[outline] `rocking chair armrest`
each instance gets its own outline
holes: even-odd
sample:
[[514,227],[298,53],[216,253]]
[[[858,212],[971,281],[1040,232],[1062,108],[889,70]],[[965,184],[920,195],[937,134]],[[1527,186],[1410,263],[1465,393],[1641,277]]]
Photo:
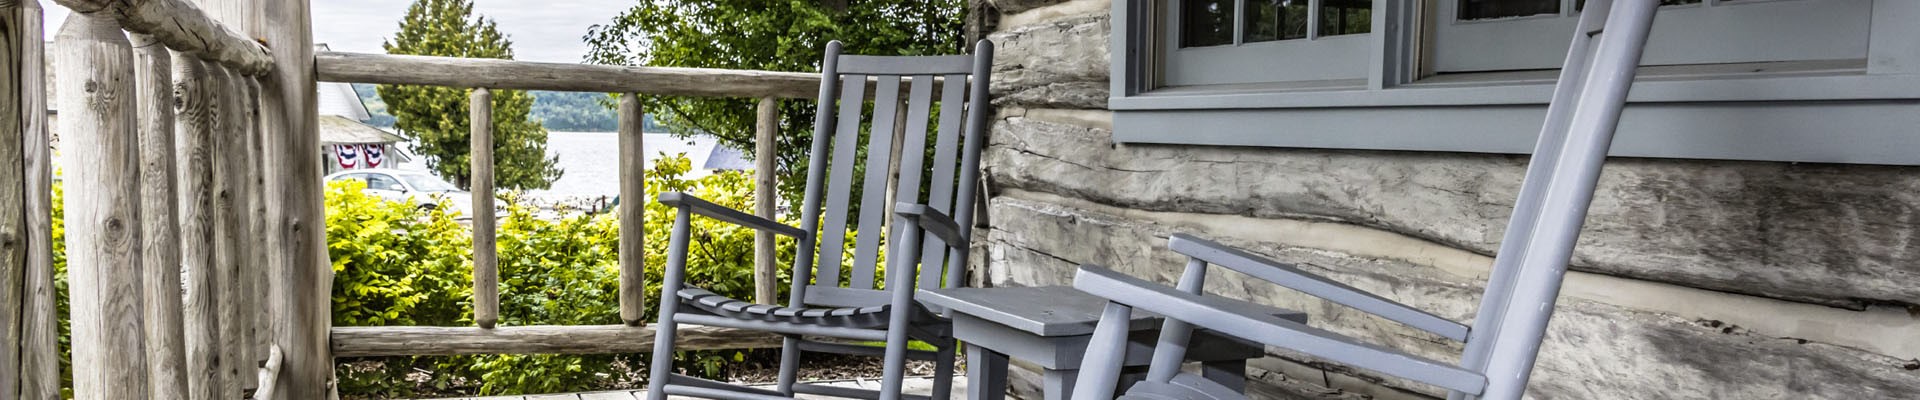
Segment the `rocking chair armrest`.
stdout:
[[1229,246],[1182,234],[1174,234],[1170,239],[1169,247],[1175,252],[1246,274],[1323,299],[1457,341],[1465,341],[1470,330],[1468,326],[1430,313],[1303,270],[1293,265],[1275,261]]
[[660,195],[659,200],[662,204],[678,208],[683,208],[704,216],[749,228],[795,238],[803,238],[806,232],[802,229],[736,210],[704,200],[690,194],[679,192],[669,192]]
[[960,233],[959,225],[949,216],[924,204],[919,204],[900,202],[895,205],[895,214],[905,219],[925,232],[940,239],[950,247],[961,249],[967,248],[969,240]]

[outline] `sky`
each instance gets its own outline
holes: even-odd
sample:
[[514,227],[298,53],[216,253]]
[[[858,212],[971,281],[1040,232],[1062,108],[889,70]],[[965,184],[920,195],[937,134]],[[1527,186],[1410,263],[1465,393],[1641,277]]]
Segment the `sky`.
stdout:
[[[615,15],[630,8],[637,0],[475,0],[474,12],[497,21],[499,27],[514,43],[516,60],[571,63],[579,63],[588,49],[582,38],[591,25],[606,23]],[[403,0],[312,0],[315,42],[328,44],[334,51],[373,53],[382,53],[381,43],[398,30],[398,25],[411,1]],[[67,17],[68,10],[49,0],[42,0],[41,4],[46,8],[47,38],[52,38],[60,23]]]

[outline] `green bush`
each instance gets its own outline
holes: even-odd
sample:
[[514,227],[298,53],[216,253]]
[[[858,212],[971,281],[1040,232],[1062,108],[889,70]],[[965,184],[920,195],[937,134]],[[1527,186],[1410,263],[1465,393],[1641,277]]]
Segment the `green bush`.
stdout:
[[[328,245],[334,276],[331,308],[334,326],[473,326],[471,231],[445,212],[449,207],[426,210],[364,194],[364,185],[354,180],[329,183],[325,200]],[[618,221],[614,214],[584,215],[555,220],[536,219],[532,209],[509,204],[497,232],[501,279],[500,326],[618,324]],[[372,363],[343,364],[337,370],[341,392],[348,397],[389,397],[410,395],[415,387],[405,379],[423,371],[439,389],[465,389],[487,394],[576,392],[624,382],[623,371],[645,371],[644,356],[632,355],[498,355],[447,357],[387,357]],[[653,201],[660,192],[684,191],[724,206],[752,209],[752,176],[728,170],[691,181],[683,178],[692,164],[686,157],[666,157],[647,170],[646,251],[647,304],[644,320],[653,321],[675,210]],[[754,231],[711,219],[695,218],[690,226],[687,282],[736,298],[751,299]],[[53,243],[64,387],[71,387],[71,374],[62,187],[53,187]],[[770,351],[697,351],[676,353],[676,367],[700,376],[719,377],[730,364],[749,360],[770,361]],[[778,244],[779,297],[785,299],[796,243],[783,237]],[[842,263],[851,265],[850,240]]]
[[[333,316],[335,326],[427,325],[432,326],[472,326],[471,233],[445,213],[386,202],[361,193],[360,183],[343,182],[330,185],[327,195],[329,249],[335,272]],[[584,215],[555,220],[537,219],[532,210],[509,203],[497,231],[501,282],[500,326],[618,324],[619,225],[615,214]],[[639,355],[491,355],[487,356],[386,358],[379,368],[339,368],[343,393],[401,396],[413,389],[399,378],[424,369],[435,387],[472,386],[483,394],[544,393],[590,390],[622,380],[621,371],[645,371]],[[752,176],[738,172],[722,172],[695,180],[683,179],[692,164],[684,157],[669,157],[656,162],[646,175],[648,189],[646,217],[646,320],[653,321],[675,210],[653,201],[660,192],[683,191],[731,208],[752,209]],[[753,230],[710,219],[696,217],[690,226],[687,283],[747,300],[753,295]],[[702,351],[677,353],[675,366],[700,376],[719,377],[728,363],[769,357],[761,351]],[[777,243],[781,260],[792,260],[796,242],[785,238]],[[785,296],[788,263],[781,262],[779,291]]]

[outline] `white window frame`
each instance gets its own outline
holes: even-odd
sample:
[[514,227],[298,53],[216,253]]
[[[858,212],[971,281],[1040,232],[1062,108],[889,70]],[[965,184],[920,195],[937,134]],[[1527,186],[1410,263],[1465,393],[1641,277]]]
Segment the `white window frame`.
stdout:
[[[1432,48],[1420,28],[1431,24],[1440,0],[1376,0],[1363,80],[1316,80],[1163,87],[1165,51],[1159,31],[1159,14],[1151,6],[1164,0],[1114,0],[1112,8],[1112,75],[1109,108],[1114,111],[1114,140],[1121,143],[1217,145],[1505,153],[1530,152],[1552,89],[1553,74],[1467,74],[1421,77],[1418,52]],[[1920,23],[1920,0],[1811,0],[1870,2],[1872,12],[1865,59],[1811,70],[1736,73],[1687,67],[1649,68],[1634,85],[1613,152],[1614,156],[1920,165],[1920,89]]]

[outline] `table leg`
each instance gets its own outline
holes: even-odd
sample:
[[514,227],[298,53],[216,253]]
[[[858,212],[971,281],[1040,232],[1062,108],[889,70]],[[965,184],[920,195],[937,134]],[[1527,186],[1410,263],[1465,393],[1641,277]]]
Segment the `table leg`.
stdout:
[[1043,378],[1043,399],[1048,400],[1065,400],[1071,398],[1075,382],[1078,376],[1079,370],[1045,370]]
[[1245,393],[1246,379],[1246,360],[1225,361],[1202,363],[1202,376],[1209,380],[1223,385],[1237,392]]
[[968,400],[1003,400],[1006,395],[1008,380],[1008,371],[1009,359],[1007,355],[974,345],[970,343],[966,347],[968,388]]

